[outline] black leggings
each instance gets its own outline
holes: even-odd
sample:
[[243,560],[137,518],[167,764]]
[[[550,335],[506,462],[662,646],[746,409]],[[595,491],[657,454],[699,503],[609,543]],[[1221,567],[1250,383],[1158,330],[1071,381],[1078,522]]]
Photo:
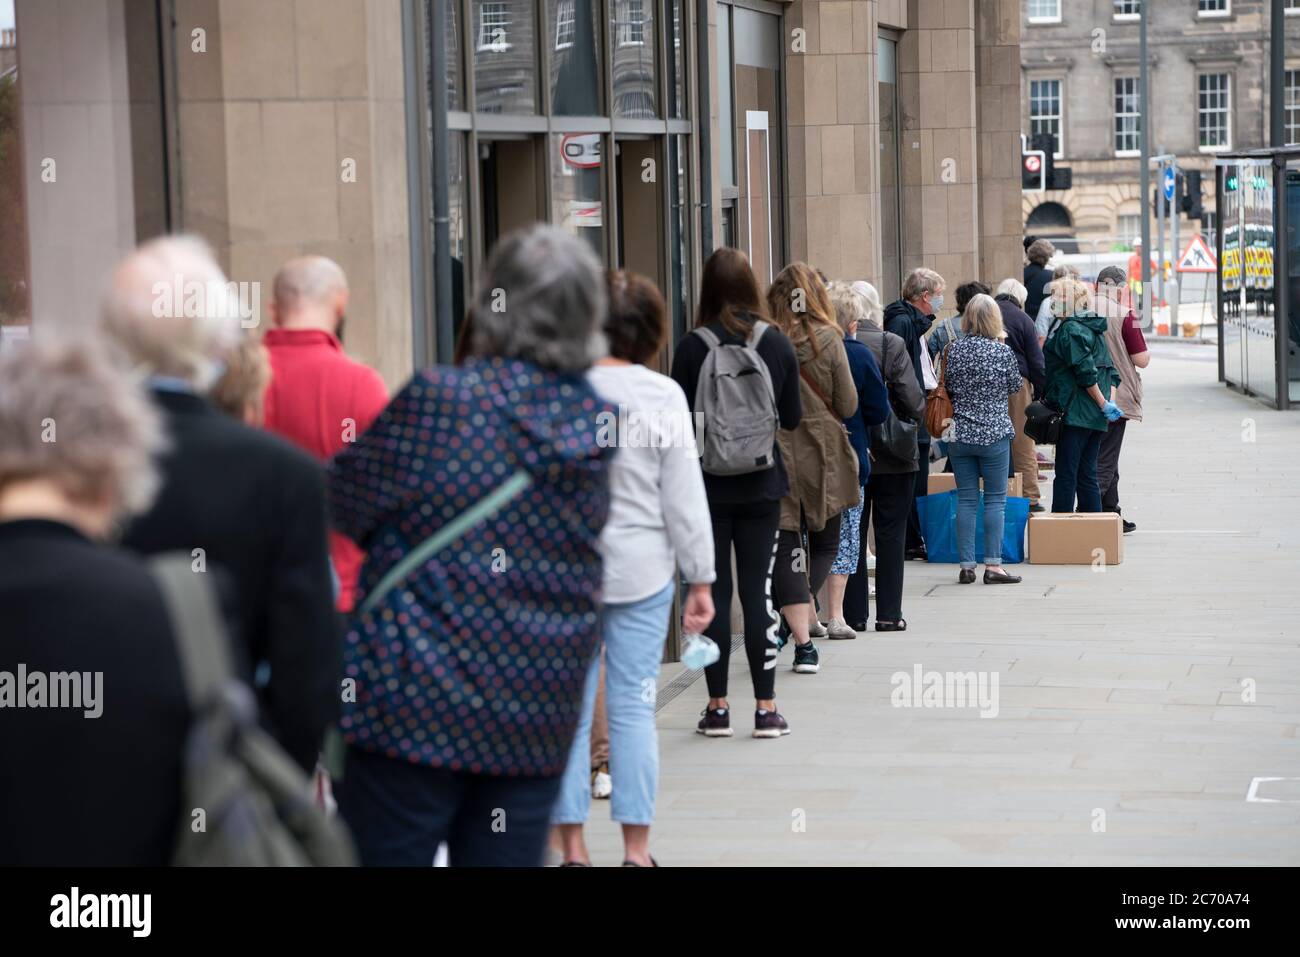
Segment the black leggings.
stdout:
[[803,546],[801,531],[780,530],[774,577],[774,599],[778,608],[813,601],[817,593],[825,582],[838,550],[840,534],[841,514],[830,518],[823,529],[808,533],[808,554],[796,556],[795,551]]
[[716,580],[712,588],[715,616],[705,634],[718,645],[721,652],[719,660],[705,669],[709,697],[722,698],[727,696],[729,661],[731,648],[732,548],[734,543],[739,594],[744,616],[744,641],[756,701],[774,698],[775,672],[777,656],[777,617],[771,603],[771,578],[776,549],[781,502],[720,503],[710,501],[710,509],[715,551]]
[[862,513],[862,543],[858,571],[849,579],[844,604],[846,622],[863,624],[868,620],[869,604],[867,593],[869,585],[866,566],[867,522],[874,522],[876,565],[876,621],[895,621],[903,618],[901,605],[905,559],[905,541],[909,515],[914,503],[916,473],[880,474],[872,472],[864,493],[865,506]]

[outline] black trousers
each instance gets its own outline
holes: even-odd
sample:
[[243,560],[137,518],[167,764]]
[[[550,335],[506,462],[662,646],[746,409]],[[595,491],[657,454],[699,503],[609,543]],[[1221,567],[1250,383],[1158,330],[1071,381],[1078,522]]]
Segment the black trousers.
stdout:
[[868,578],[866,566],[868,521],[874,522],[876,549],[876,621],[895,621],[902,618],[901,601],[905,562],[905,546],[909,516],[915,502],[914,487],[916,473],[880,474],[872,472],[864,492],[861,532],[862,546],[857,570],[848,580],[844,604],[846,622],[867,622],[869,613]]
[[919,520],[919,515],[915,500],[928,494],[928,479],[931,442],[918,443],[918,471],[911,474],[913,482],[913,497],[906,525],[906,549],[910,550],[924,547],[925,543]]
[[710,507],[715,553],[716,580],[712,587],[715,615],[705,634],[718,645],[721,653],[718,661],[704,669],[710,698],[727,697],[729,661],[731,650],[731,609],[733,588],[731,553],[734,544],[736,557],[737,587],[744,617],[744,641],[755,698],[764,701],[774,697],[778,619],[771,601],[771,585],[777,545],[780,502],[720,503],[710,501]]
[[1101,491],[1102,511],[1119,512],[1119,496],[1118,489],[1119,475],[1118,464],[1125,433],[1126,419],[1122,418],[1109,424],[1107,431],[1101,441],[1097,463],[1097,480]]
[[814,601],[817,593],[825,582],[838,550],[842,514],[831,517],[822,529],[807,534],[807,553],[803,552],[803,533],[784,529],[779,532],[777,557],[775,566],[773,596],[778,610],[788,605]]
[[345,757],[345,774],[338,791],[340,813],[353,834],[362,866],[431,867],[439,844],[446,841],[451,866],[541,866],[550,829],[550,814],[559,792],[561,777],[508,777],[466,773],[412,763],[349,747]]

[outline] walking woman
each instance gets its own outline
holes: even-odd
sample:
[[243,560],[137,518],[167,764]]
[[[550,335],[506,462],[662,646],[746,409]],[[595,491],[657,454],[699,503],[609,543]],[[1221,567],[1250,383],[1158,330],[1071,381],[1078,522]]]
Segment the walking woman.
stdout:
[[[869,524],[875,531],[876,632],[904,631],[907,626],[901,606],[905,564],[905,545],[908,522],[912,509],[919,460],[915,442],[904,443],[908,451],[899,453],[885,444],[881,430],[873,430],[870,447],[871,471],[864,490],[863,537]],[[857,338],[871,350],[885,382],[893,415],[900,421],[893,426],[923,421],[926,403],[903,339],[882,329],[883,312],[877,292],[868,282],[856,281],[852,287],[863,299],[866,321],[859,325]],[[846,621],[852,628],[860,624],[864,631],[869,615],[869,590],[865,555],[860,551],[858,569],[848,580],[844,604]]]
[[1054,308],[1061,310],[1044,347],[1047,383],[1044,402],[1064,415],[1062,431],[1056,449],[1052,512],[1075,512],[1076,498],[1079,512],[1101,512],[1102,505],[1097,473],[1098,450],[1110,423],[1121,418],[1124,413],[1110,398],[1112,388],[1121,382],[1106,341],[1107,320],[1093,311],[1092,297],[1086,285],[1076,280],[1067,277],[1053,281]]
[[[857,412],[858,397],[845,347],[825,286],[813,268],[799,261],[784,268],[767,291],[768,309],[778,327],[790,338],[798,357],[803,417],[797,428],[780,432],[781,453],[790,474],[790,489],[781,502],[779,545],[775,567],[774,598],[795,640],[794,670],[799,673],[819,672],[819,656],[808,630],[814,617],[813,600],[829,573],[839,547],[841,513],[859,503],[858,462],[842,420]],[[807,532],[806,554],[802,536]]]
[[957,531],[960,563],[959,584],[975,582],[976,551],[975,532],[977,509],[983,480],[985,584],[1020,583],[1021,577],[1008,574],[1001,565],[1001,546],[1012,437],[1016,434],[1008,412],[1008,398],[1022,390],[1022,380],[1014,352],[1000,340],[1004,334],[1001,310],[992,297],[984,293],[974,297],[962,314],[962,337],[951,343],[941,359],[946,388],[953,404],[952,440],[947,443],[958,492]]
[[[599,541],[604,570],[600,641],[604,651],[605,685],[611,776],[618,783],[611,796],[611,817],[623,826],[624,866],[655,866],[648,845],[658,783],[658,750],[654,696],[642,693],[658,684],[661,657],[676,585],[675,565],[689,586],[683,621],[685,633],[700,633],[713,619],[714,550],[701,467],[690,442],[691,422],[685,396],[677,382],[644,366],[658,354],[667,333],[664,301],[656,286],[643,276],[618,270],[608,276],[609,313],[605,323],[610,355],[597,361],[587,377],[600,396],[619,407],[612,438],[618,450],[610,469],[610,511]],[[590,864],[582,832],[593,799],[589,778],[590,736],[600,668],[599,648],[587,676],[582,711],[552,822],[559,827],[566,865]],[[627,435],[616,432],[626,422]]]
[[[710,737],[732,736],[727,691],[731,643],[732,555],[735,551],[735,586],[743,610],[745,646],[756,703],[754,738],[773,738],[789,733],[788,724],[776,709],[774,695],[776,658],[778,653],[777,620],[771,601],[771,584],[782,498],[789,489],[789,480],[774,434],[769,466],[738,474],[713,474],[703,469],[713,537],[715,578],[712,596],[716,615],[705,633],[720,649],[720,659],[705,669],[709,700],[696,731]],[[737,249],[720,248],[705,262],[695,332],[681,339],[673,356],[672,377],[682,388],[694,417],[703,404],[699,393],[701,371],[711,350],[753,347],[771,379],[771,396],[781,429],[796,429],[801,419],[798,360],[788,337],[767,321],[767,312],[747,257]],[[720,408],[716,413],[725,418],[730,410]]]
[[[582,707],[585,687],[600,636],[601,561],[597,541],[608,514],[608,468],[615,449],[601,446],[594,423],[612,407],[598,396],[583,375],[605,349],[601,325],[607,303],[602,272],[588,245],[555,226],[536,226],[505,236],[492,254],[463,331],[463,363],[419,371],[361,437],[332,460],[329,491],[336,526],[367,554],[359,583],[361,603],[346,637],[342,729],[347,748],[339,805],[365,865],[428,866],[445,840],[451,865],[540,866],[554,806]],[[432,555],[415,551],[468,512],[477,522]],[[379,598],[378,584],[393,583]],[[413,570],[401,567],[415,554]]]
[[[1098,452],[1098,478],[1103,510],[1121,513],[1119,498],[1119,460],[1128,421],[1141,421],[1143,387],[1139,371],[1150,364],[1150,353],[1136,317],[1124,301],[1126,294],[1126,274],[1119,266],[1107,266],[1097,275],[1096,311],[1107,319],[1106,339],[1112,361],[1121,377],[1113,398],[1123,411],[1123,418],[1110,422]],[[1127,533],[1136,530],[1136,524],[1126,519],[1122,519],[1123,532]]]
[[858,569],[862,547],[865,489],[871,470],[869,439],[871,427],[885,422],[890,413],[889,396],[878,365],[868,346],[856,338],[859,327],[866,319],[866,300],[848,282],[834,281],[827,288],[838,324],[844,335],[844,344],[858,398],[858,411],[844,420],[858,463],[859,502],[845,511],[841,520],[838,550],[827,581],[828,619],[826,627],[830,639],[852,639],[857,637],[857,630],[848,624],[845,617],[844,600],[850,576]]

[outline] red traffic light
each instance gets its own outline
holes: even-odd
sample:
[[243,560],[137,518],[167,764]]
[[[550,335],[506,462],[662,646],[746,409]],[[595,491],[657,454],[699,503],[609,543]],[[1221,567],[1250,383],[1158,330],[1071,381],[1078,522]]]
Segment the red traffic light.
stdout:
[[1026,154],[1023,159],[1025,171],[1037,174],[1042,168],[1042,158],[1033,154]]

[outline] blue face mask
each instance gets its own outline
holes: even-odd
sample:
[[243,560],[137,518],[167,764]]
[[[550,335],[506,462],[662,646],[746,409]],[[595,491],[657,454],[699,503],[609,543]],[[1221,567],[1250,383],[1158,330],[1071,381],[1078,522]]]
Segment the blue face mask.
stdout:
[[944,298],[942,294],[931,297],[930,303],[933,311],[937,313],[943,306],[944,302]]

